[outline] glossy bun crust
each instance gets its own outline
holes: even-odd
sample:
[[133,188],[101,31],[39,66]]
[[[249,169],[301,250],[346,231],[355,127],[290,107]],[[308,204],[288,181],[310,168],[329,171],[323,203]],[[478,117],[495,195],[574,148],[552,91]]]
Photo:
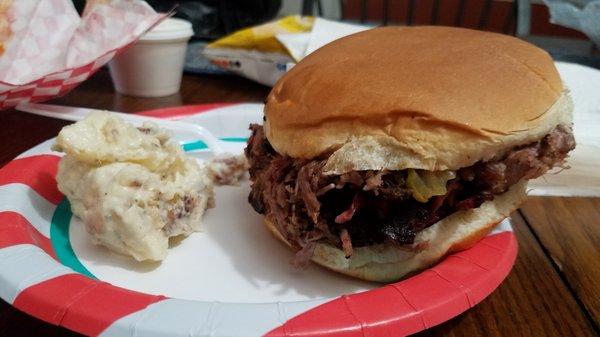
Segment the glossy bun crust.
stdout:
[[509,36],[460,28],[438,27],[382,27],[362,32],[334,41],[306,57],[278,81],[268,97],[265,109],[267,138],[277,152],[296,158],[313,158],[325,153],[333,153],[326,167],[329,172],[339,174],[353,170],[380,169],[395,170],[409,168],[432,170],[456,169],[503,154],[512,147],[536,141],[559,124],[571,124],[572,104],[551,58],[546,52],[522,40]]

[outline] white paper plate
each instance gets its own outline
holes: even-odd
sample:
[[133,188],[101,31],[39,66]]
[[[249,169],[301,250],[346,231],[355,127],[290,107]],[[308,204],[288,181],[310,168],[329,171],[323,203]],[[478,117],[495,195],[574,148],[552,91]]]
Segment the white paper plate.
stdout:
[[[58,192],[54,178],[59,157],[50,151],[52,139],[26,152],[0,170],[0,297],[21,310],[41,319],[88,335],[114,336],[222,336],[361,335],[365,333],[402,335],[417,332],[455,316],[476,304],[492,292],[510,271],[517,252],[516,242],[508,221],[470,250],[452,255],[436,266],[409,279],[387,286],[350,279],[315,266],[302,271],[296,270],[288,263],[294,253],[271,237],[262,222],[262,217],[253,211],[247,201],[249,186],[247,181],[236,187],[218,187],[216,191],[216,207],[207,212],[202,232],[194,234],[172,246],[166,260],[161,263],[139,263],[92,244],[80,220],[72,216],[66,199]],[[160,117],[181,119],[202,125],[227,142],[230,152],[241,153],[249,135],[248,124],[262,122],[262,104],[221,105],[217,104],[156,110],[146,114]],[[185,148],[202,148],[202,143],[192,143]],[[200,159],[207,156],[200,151],[192,151]]]

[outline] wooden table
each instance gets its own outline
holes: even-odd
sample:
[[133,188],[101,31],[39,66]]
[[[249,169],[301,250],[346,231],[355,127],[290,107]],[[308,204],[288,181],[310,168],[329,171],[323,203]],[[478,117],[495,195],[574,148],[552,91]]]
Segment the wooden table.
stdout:
[[[600,198],[544,198],[536,197],[529,200],[512,216],[520,247],[519,254],[513,271],[496,291],[473,309],[417,336],[600,336]],[[166,98],[144,99],[122,96],[114,92],[107,71],[101,70],[91,79],[68,95],[52,103],[133,112],[161,107],[218,102],[260,102],[264,100],[270,88],[236,77],[184,76],[181,93]],[[56,135],[65,122],[9,110],[0,112],[0,125],[4,126],[0,138],[0,167],[22,152]],[[0,336],[80,336],[67,330],[47,324],[20,312],[0,300]]]

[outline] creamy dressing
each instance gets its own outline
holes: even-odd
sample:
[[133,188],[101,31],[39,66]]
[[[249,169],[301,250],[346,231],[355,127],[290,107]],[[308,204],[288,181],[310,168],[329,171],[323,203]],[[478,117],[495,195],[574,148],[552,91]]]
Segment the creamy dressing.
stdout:
[[206,166],[209,174],[216,185],[238,185],[241,179],[243,179],[248,169],[248,164],[245,155],[243,154],[235,156],[230,155],[218,156],[208,161]]
[[78,123],[65,127],[59,134],[53,149],[67,153],[60,162],[57,176],[58,188],[69,199],[73,213],[84,221],[87,231],[92,235],[94,242],[120,254],[129,255],[138,260],[163,260],[166,256],[170,237],[189,234],[199,230],[205,209],[213,206],[213,183],[206,169],[200,167],[194,159],[186,157],[178,143],[170,138],[169,134],[153,124],[146,124],[139,129],[108,113],[93,113]]

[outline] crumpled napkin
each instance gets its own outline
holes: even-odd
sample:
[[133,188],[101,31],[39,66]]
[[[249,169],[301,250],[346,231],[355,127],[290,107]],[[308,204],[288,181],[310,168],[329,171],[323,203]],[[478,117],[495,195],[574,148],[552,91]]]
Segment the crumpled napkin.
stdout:
[[551,18],[550,22],[581,31],[586,35],[600,48],[600,0],[544,0],[550,11]]
[[577,144],[576,148],[570,155],[567,161],[570,168],[565,170],[556,169],[553,173],[549,173],[529,183],[530,195],[565,196],[600,196],[600,95],[597,94],[600,87],[600,71],[589,67],[570,63],[556,62],[557,68],[574,101],[574,133]]
[[351,24],[337,21],[333,21],[317,17],[314,22],[312,29],[309,33],[287,34],[280,34],[276,35],[277,40],[285,47],[294,59],[297,62],[309,54],[321,47],[333,41],[345,36],[372,28],[372,27],[363,25]]

